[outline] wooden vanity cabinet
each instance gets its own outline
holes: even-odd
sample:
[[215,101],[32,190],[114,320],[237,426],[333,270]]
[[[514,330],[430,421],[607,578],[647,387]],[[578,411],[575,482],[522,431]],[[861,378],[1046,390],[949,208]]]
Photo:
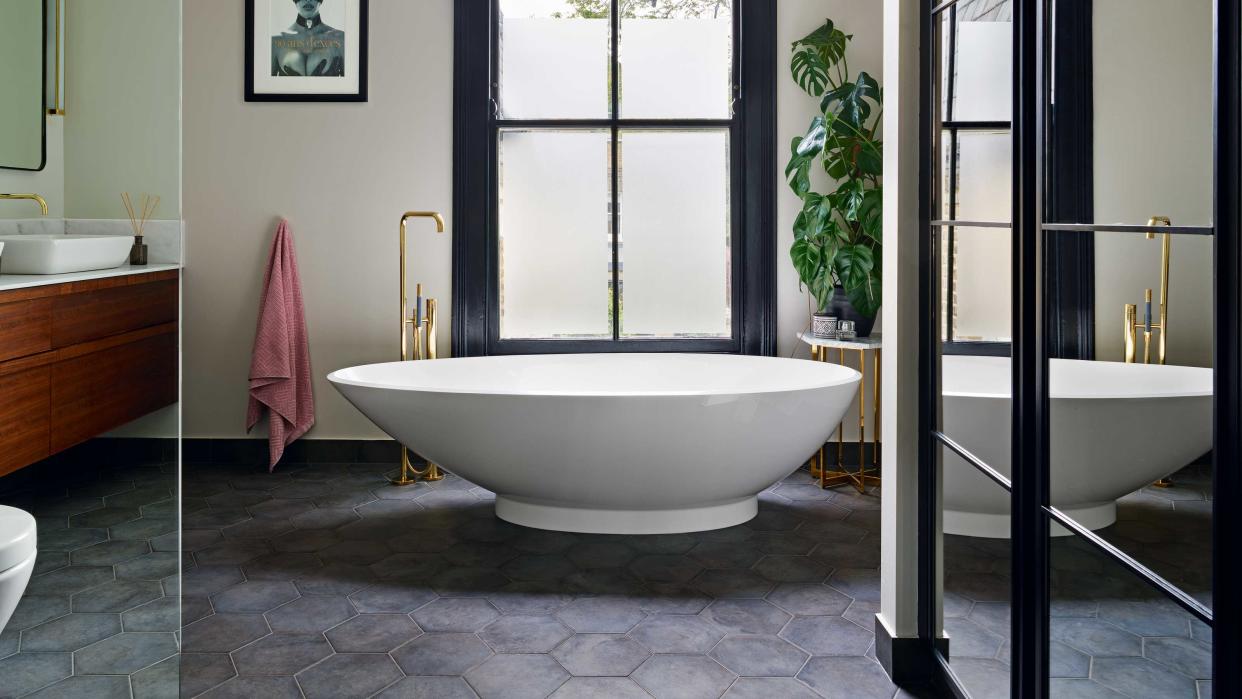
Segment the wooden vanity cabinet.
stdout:
[[172,270],[0,291],[0,477],[178,401],[178,271]]

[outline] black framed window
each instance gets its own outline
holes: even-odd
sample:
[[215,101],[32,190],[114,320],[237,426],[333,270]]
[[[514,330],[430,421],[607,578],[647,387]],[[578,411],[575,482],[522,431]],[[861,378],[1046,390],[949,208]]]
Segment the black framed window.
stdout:
[[774,352],[775,4],[770,0],[696,0],[692,2],[617,0],[458,0],[456,13],[453,346],[456,355],[568,352],[673,351],[768,353]]

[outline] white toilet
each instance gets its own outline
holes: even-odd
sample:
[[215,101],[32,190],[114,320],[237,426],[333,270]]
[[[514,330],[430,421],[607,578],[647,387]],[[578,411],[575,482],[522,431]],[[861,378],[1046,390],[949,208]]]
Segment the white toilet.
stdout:
[[22,596],[29,581],[35,564],[37,538],[35,518],[26,512],[15,508],[0,505],[0,632],[3,631]]

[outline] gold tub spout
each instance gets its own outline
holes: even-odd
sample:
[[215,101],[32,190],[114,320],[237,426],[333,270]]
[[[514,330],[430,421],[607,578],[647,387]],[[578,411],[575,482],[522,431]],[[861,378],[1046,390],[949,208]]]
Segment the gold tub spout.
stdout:
[[[1166,363],[1167,350],[1169,275],[1171,252],[1171,235],[1163,232],[1160,276],[1159,303],[1153,318],[1153,289],[1147,289],[1145,293],[1145,304],[1143,316],[1139,319],[1136,307],[1130,303],[1125,306],[1125,349],[1124,360],[1128,363],[1134,363],[1137,357],[1136,336],[1139,327],[1143,329],[1144,343],[1143,363],[1151,363],[1151,339],[1154,331],[1158,331],[1157,362],[1162,365]],[[1172,226],[1171,219],[1163,216],[1152,216],[1147,225],[1154,228],[1146,232],[1147,240],[1154,240],[1157,234],[1154,229],[1157,226]]]
[[42,216],[48,216],[48,205],[45,199],[38,194],[32,193],[14,194],[0,193],[0,200],[28,200],[36,202],[40,208]]
[[[445,222],[441,213],[429,211],[410,211],[403,214],[400,220],[399,259],[400,315],[400,360],[436,359],[437,355],[436,345],[436,300],[426,299],[426,318],[423,317],[422,284],[416,285],[416,308],[410,313],[407,291],[407,223],[414,218],[430,218],[435,222],[437,234],[445,232]],[[429,462],[423,470],[416,469],[410,461],[408,448],[401,446],[401,464],[399,474],[389,481],[394,485],[402,486],[414,484],[420,480],[429,481],[442,480],[444,476],[436,464]],[[426,330],[425,345],[422,334],[425,326]],[[411,339],[413,344],[411,353]]]

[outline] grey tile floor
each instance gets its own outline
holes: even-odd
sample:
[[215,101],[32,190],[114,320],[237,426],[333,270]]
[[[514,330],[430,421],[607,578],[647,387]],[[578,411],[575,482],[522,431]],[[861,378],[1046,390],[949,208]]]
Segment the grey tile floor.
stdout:
[[186,466],[183,697],[228,697],[592,697],[884,697],[898,694],[874,658],[873,616],[878,604],[879,498],[820,489],[801,471],[762,495],[760,516],[743,526],[695,534],[638,537],[565,534],[522,528],[494,518],[492,494],[458,478],[406,488],[392,488],[382,479],[382,465],[281,466],[277,471],[218,466]]
[[[1052,572],[1051,669],[1053,697],[1156,699],[1206,699],[1211,696],[1211,630],[1078,538],[1053,538],[1051,553]],[[1006,696],[1009,680],[1010,586],[1010,549],[1008,540],[945,536],[945,626],[950,639],[951,665],[977,699]],[[1191,466],[1174,476],[1174,488],[1146,488],[1119,500],[1117,524],[1098,531],[1104,538],[1210,606],[1212,476],[1205,466]]]
[[179,573],[175,465],[167,463],[136,466],[95,463],[88,469],[72,469],[35,480],[41,487],[0,496],[0,503],[25,509],[38,518],[38,551],[35,573],[10,622],[0,636],[0,697],[68,697],[162,699],[177,696]]

